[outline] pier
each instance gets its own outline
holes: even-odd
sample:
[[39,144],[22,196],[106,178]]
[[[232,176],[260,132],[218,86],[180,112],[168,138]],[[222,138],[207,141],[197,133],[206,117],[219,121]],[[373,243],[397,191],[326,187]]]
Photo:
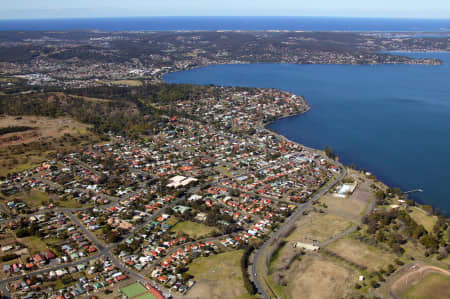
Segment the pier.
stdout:
[[421,192],[419,193],[423,192],[423,189],[416,189],[408,191],[407,191],[402,194],[408,194],[412,193]]

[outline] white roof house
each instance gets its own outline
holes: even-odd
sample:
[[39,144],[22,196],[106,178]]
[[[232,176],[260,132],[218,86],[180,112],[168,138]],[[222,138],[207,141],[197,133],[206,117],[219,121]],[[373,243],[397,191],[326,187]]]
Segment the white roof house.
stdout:
[[185,186],[193,182],[196,182],[197,180],[197,179],[189,177],[180,176],[176,176],[168,180],[171,182],[168,185],[167,183],[167,187],[172,187],[177,188],[181,186]]

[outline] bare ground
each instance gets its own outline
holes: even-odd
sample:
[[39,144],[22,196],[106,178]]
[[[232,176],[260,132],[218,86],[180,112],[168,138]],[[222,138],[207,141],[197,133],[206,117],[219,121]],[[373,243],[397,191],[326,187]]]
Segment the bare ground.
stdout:
[[296,262],[289,274],[290,279],[286,289],[286,298],[308,298],[312,299],[337,298],[346,297],[346,290],[349,290],[354,282],[356,277],[352,271],[329,260],[323,258],[318,255],[305,256],[302,261]]
[[297,228],[292,234],[288,236],[287,241],[299,241],[311,243],[313,239],[314,240],[321,242],[325,241],[331,238],[344,231],[352,225],[353,223],[341,217],[329,214],[312,214],[302,218],[297,223]]
[[55,119],[33,116],[24,116],[20,117],[10,116],[0,116],[0,128],[11,126],[26,126],[36,128],[32,130],[23,132],[10,133],[0,136],[0,147],[22,144],[26,144],[31,142],[45,140],[51,138],[56,138],[62,136],[66,133],[76,135],[84,134],[89,126],[85,124],[82,124],[72,119],[66,118],[59,118]]
[[[419,283],[429,274],[436,273],[444,275],[450,277],[450,272],[441,268],[424,264],[416,264],[414,269],[413,265],[409,265],[403,269],[404,273],[396,280],[391,284],[390,291],[394,294],[398,296],[406,291],[410,288]],[[450,290],[450,285],[448,287]]]
[[393,262],[396,258],[394,254],[384,252],[377,248],[368,245],[357,240],[352,239],[348,238],[343,238],[329,245],[328,250],[333,252],[349,261],[350,261],[362,266],[366,266],[369,271],[378,270]]
[[240,250],[238,251],[233,251],[196,259],[189,267],[188,273],[192,274],[196,282],[192,289],[188,291],[187,296],[189,298],[222,299],[220,298],[254,298],[248,294],[244,286],[240,264],[240,259],[244,251]]

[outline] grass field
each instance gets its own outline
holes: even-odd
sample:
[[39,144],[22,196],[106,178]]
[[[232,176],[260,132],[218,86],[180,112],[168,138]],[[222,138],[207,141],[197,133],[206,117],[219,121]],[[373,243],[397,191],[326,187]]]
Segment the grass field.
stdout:
[[421,244],[419,242],[415,243],[410,240],[407,242],[408,243],[402,244],[402,248],[404,248],[405,252],[403,256],[405,257],[410,256],[416,259],[423,259],[426,251],[425,247]]
[[345,298],[346,296],[345,292],[350,289],[354,282],[355,277],[350,270],[318,256],[306,256],[299,262],[296,261],[287,275],[287,286],[284,290],[285,294],[285,298],[299,298],[300,293],[302,298],[320,299],[325,298]]
[[41,238],[34,236],[30,236],[28,237],[22,238],[18,238],[18,241],[26,246],[29,250],[31,254],[32,255],[39,252],[44,251],[47,249],[47,244],[41,240]]
[[177,217],[173,216],[172,216],[166,220],[165,223],[165,224],[173,226],[177,224],[179,220]]
[[47,205],[51,202],[55,204],[56,206],[64,208],[78,208],[84,206],[77,201],[72,199],[68,200],[62,200],[57,196],[52,196],[44,192],[37,190],[30,190],[30,191],[19,193],[14,195],[9,198],[12,199],[18,199],[22,201],[27,204],[31,208],[37,208],[41,207],[43,202]]
[[248,294],[244,286],[242,276],[240,265],[240,260],[243,253],[243,249],[238,251],[233,251],[196,259],[189,267],[188,273],[194,276],[196,283],[192,289],[186,294],[190,298],[206,298],[210,299],[235,298],[245,299],[254,297]]
[[39,165],[45,160],[47,156],[50,152],[35,152],[31,151],[26,154],[22,154],[12,155],[8,150],[2,149],[4,150],[0,150],[0,176],[7,176],[8,173],[14,173],[23,171]]
[[24,79],[12,77],[2,77],[1,79],[0,77],[0,82],[4,82],[19,83],[24,80]]
[[365,266],[370,270],[377,270],[386,266],[391,263],[395,260],[395,254],[386,253],[374,247],[365,244],[359,241],[348,238],[343,238],[331,244],[327,249],[343,257],[348,260],[363,266]]
[[84,204],[82,204],[77,201],[73,199],[69,199],[67,200],[56,200],[52,201],[56,204],[56,206],[63,208],[78,208],[90,205],[88,203]]
[[209,235],[215,231],[215,228],[211,227],[201,224],[190,221],[184,221],[176,224],[171,230],[172,231],[178,233],[178,232],[187,234],[190,238],[197,239],[209,236]]
[[17,126],[26,126],[36,128],[29,131],[5,134],[0,137],[0,176],[6,176],[10,173],[20,172],[27,169],[38,166],[50,156],[61,150],[72,151],[83,145],[99,141],[97,136],[88,131],[89,125],[83,124],[68,118],[59,118],[53,119],[44,117],[30,116],[15,117],[11,116],[0,116],[0,127]]
[[329,194],[323,196],[320,202],[325,204],[329,207],[326,209],[328,213],[336,215],[344,218],[348,220],[355,220],[359,219],[367,204],[371,195],[366,189],[367,189],[364,183],[363,185],[357,187],[354,193],[350,196],[346,198],[342,198]]
[[[1,146],[29,143],[40,139],[55,138],[62,136],[67,133],[74,135],[83,135],[89,126],[81,123],[69,118],[50,118],[34,116],[24,116],[20,117],[8,116],[2,116],[0,119],[0,127],[17,126],[26,126],[34,128],[36,129],[29,131],[6,134],[0,138]],[[20,138],[11,139],[12,134]]]
[[411,211],[410,215],[419,225],[423,225],[428,232],[432,232],[433,227],[437,221],[437,217],[432,215],[428,215],[427,213],[420,209],[416,207],[411,207],[412,213]]
[[129,298],[131,298],[142,294],[146,292],[147,290],[139,283],[134,283],[132,284],[120,289],[120,290],[123,294]]
[[138,297],[135,299],[155,299],[157,298],[150,293],[145,293],[145,294]]
[[331,214],[324,215],[320,214],[309,217],[302,217],[302,220],[298,224],[296,229],[288,236],[287,241],[307,241],[311,242],[310,239],[314,239],[322,242],[327,240],[351,227],[352,223],[338,216],[330,215]]
[[439,299],[450,298],[450,277],[434,273],[428,275],[421,281],[417,284],[411,287],[400,295],[400,298],[409,299],[429,299],[427,298]]
[[221,173],[221,174],[226,176],[230,178],[234,176],[242,174],[239,172],[241,171],[235,170],[237,171],[233,171],[229,168],[221,165],[222,166],[218,166],[214,168]]
[[36,190],[30,190],[32,191],[19,193],[12,196],[10,197],[13,198],[18,199],[22,201],[27,204],[30,208],[37,208],[41,206],[43,201],[45,201],[48,203],[50,198],[49,195],[44,192]]
[[142,86],[142,82],[138,80],[120,80],[116,81],[112,81],[106,82],[114,85],[125,85],[133,87],[140,86]]

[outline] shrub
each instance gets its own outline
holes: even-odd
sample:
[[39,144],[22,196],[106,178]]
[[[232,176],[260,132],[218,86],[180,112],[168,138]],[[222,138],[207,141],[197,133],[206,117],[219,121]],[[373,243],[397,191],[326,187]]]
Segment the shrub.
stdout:
[[0,256],[0,261],[5,262],[15,259],[19,257],[18,255],[13,253],[14,254],[8,254],[1,257]]
[[254,284],[250,279],[249,274],[247,269],[248,267],[248,260],[250,256],[254,249],[254,246],[250,246],[245,249],[245,250],[243,255],[241,259],[241,267],[244,283],[244,285],[247,290],[249,294],[253,295],[257,293],[257,292],[256,288]]

